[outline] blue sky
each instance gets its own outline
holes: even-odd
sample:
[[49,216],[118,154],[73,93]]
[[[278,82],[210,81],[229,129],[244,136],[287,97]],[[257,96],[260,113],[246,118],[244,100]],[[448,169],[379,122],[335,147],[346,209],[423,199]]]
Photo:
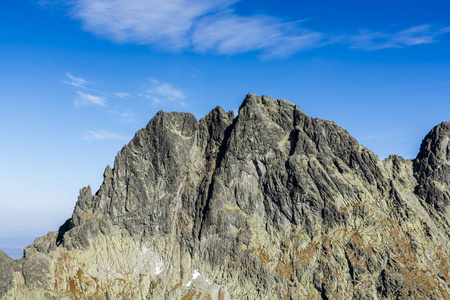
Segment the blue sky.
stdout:
[[160,110],[193,112],[200,119],[218,104],[227,110],[236,110],[248,92],[292,101],[310,116],[334,120],[382,159],[393,153],[413,159],[425,134],[438,123],[450,120],[450,1],[314,1],[152,0],[3,0],[0,5],[0,136],[2,143],[0,150],[0,248],[8,248],[11,254],[37,236],[58,228],[71,214],[80,188],[89,184],[96,190],[101,183],[103,171],[123,145]]

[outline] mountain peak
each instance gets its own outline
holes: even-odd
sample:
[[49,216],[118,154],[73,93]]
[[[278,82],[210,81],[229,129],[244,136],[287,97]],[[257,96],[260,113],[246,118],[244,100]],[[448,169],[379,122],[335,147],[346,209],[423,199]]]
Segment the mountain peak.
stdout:
[[417,157],[418,161],[430,157],[430,154],[438,160],[446,161],[447,163],[450,162],[450,122],[442,122],[434,127],[426,136],[422,142],[419,153]]
[[[26,256],[16,263],[0,254],[0,278],[8,279],[0,288],[0,295],[7,299],[30,297],[105,298],[109,297],[155,299],[226,299],[246,297],[250,299],[351,299],[368,299],[449,298],[450,267],[449,263],[450,233],[448,211],[448,122],[436,126],[424,140],[419,155],[414,162],[393,156],[382,162],[369,150],[363,147],[347,132],[331,121],[310,118],[291,102],[248,94],[240,107],[238,116],[217,107],[198,121],[192,114],[160,111],[117,155],[113,168],[107,167],[104,173],[104,182],[94,196],[89,186],[82,189],[72,216],[59,230],[38,239],[25,250]],[[2,267],[12,263],[14,268]]]
[[450,122],[442,122],[433,128],[426,136],[422,142],[419,153],[415,161],[415,175],[419,184],[416,190],[427,203],[432,206],[441,214],[446,215],[450,202]]

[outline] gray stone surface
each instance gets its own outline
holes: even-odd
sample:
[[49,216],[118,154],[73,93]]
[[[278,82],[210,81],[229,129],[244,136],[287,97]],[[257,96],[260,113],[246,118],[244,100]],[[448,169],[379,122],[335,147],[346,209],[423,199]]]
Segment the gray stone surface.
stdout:
[[[91,299],[316,299],[450,299],[449,274],[450,232],[449,228],[450,126],[448,122],[436,126],[424,140],[416,160],[410,161],[394,155],[382,161],[332,121],[309,118],[293,103],[249,94],[242,103],[237,117],[218,107],[198,122],[192,114],[159,112],[117,155],[113,166],[105,169],[103,186],[93,195],[90,186],[82,189],[72,216],[59,230],[38,239],[25,250],[25,258],[15,262],[0,254],[0,275],[6,278],[0,289],[6,299],[22,298]],[[8,272],[7,264],[14,264],[15,272]]]
[[9,257],[6,254],[3,250],[0,250],[0,297],[1,297],[7,292],[9,288],[11,288],[13,281],[14,261]]

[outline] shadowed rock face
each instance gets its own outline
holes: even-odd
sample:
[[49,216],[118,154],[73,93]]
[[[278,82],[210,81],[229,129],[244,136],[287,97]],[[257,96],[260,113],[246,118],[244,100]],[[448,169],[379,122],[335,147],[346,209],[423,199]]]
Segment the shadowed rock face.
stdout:
[[58,231],[39,238],[25,250],[25,257],[15,262],[0,251],[0,298],[9,299],[326,299],[450,299],[449,253],[450,249],[449,185],[450,179],[450,122],[439,124],[424,138],[419,155],[413,162],[394,155],[382,161],[332,121],[310,118],[288,101],[247,95],[236,118],[219,107],[197,122],[192,114],[159,112],[117,155],[113,169],[106,167],[102,186],[94,196],[89,186],[82,189],[72,216]]
[[[446,210],[450,203],[450,191],[449,187],[450,183],[450,122],[443,122],[432,129],[423,141],[418,155],[415,161],[415,175],[419,184],[417,188],[418,194],[431,206],[444,216],[446,215]],[[449,221],[447,217],[447,226]]]
[[9,289],[12,285],[13,281],[14,263],[14,261],[9,257],[6,254],[3,250],[0,250],[0,297],[4,295]]

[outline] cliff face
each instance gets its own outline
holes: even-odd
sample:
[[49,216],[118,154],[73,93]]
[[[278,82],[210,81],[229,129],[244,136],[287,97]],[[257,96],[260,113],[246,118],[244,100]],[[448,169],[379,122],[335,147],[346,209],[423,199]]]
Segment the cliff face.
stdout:
[[25,250],[25,257],[15,262],[0,252],[0,297],[6,299],[327,299],[450,299],[450,143],[450,122],[439,124],[425,137],[416,160],[410,161],[394,155],[382,161],[332,121],[310,118],[288,101],[248,95],[241,106],[237,118],[218,107],[198,122],[192,114],[159,112],[117,155],[113,169],[106,167],[102,186],[94,196],[89,187],[82,189],[72,216],[58,231],[39,238]]

